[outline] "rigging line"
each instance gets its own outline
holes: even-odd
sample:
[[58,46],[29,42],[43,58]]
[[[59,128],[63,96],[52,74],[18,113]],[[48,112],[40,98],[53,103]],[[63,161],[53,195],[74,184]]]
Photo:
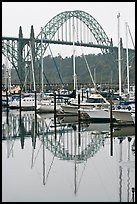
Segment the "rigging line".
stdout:
[[129,32],[132,42],[134,48],[135,50],[135,47],[131,33],[129,26],[128,24],[128,28]]
[[47,130],[45,134],[48,134],[50,132],[50,128],[52,124],[53,121],[51,120],[48,125],[46,123],[47,127]]
[[34,146],[32,150],[32,154],[31,165],[31,169],[33,167],[33,163],[34,151]]
[[23,89],[26,85],[27,79],[29,72],[29,70],[27,70],[27,73],[26,73],[24,85],[22,87]]
[[40,145],[40,146],[34,159],[33,158],[33,163],[31,168],[34,166],[36,159],[37,158],[41,148],[42,144],[42,141]]
[[32,123],[32,127],[35,129],[33,129],[34,131],[33,130],[34,135],[32,135],[32,149],[33,147],[32,152],[32,156],[31,169],[33,166],[34,158],[33,160],[34,156],[34,152],[35,146],[34,148],[35,143],[34,138],[35,140],[37,135],[35,131],[36,130],[35,123],[35,119],[34,121],[34,127]]
[[77,188],[77,192],[78,190],[82,179],[86,166],[87,162],[87,160],[85,164],[84,162],[84,165],[82,173],[80,178],[79,181]]
[[[47,173],[46,180],[46,184],[47,182],[47,180],[52,166],[54,161],[57,149],[58,148],[55,148],[55,152],[53,156],[53,158],[51,164]],[[58,145],[60,141],[61,135],[60,135],[58,143],[56,146],[54,147],[59,147],[57,146]]]
[[[41,148],[43,142],[41,142],[41,144],[34,159],[33,160],[31,167],[31,169],[34,165],[37,157]],[[34,150],[33,153],[34,155]]]
[[[21,77],[19,73],[19,71],[13,63],[12,61],[11,65],[12,64],[16,71],[20,82],[21,84],[20,83],[21,89],[23,87],[23,83]],[[5,54],[4,56],[6,57]]]
[[80,45],[82,53],[82,57],[83,56],[87,67],[90,75],[91,80],[94,86],[95,89],[96,87],[96,85],[94,81],[93,77],[91,73],[91,71],[89,67],[88,63],[84,54],[84,52],[81,45]]
[[[91,71],[89,67],[88,63],[84,54],[84,52],[82,48],[81,42],[80,41],[81,52],[82,50],[82,55],[84,58],[86,65],[88,69],[88,71],[90,75],[90,77],[96,91],[96,85],[94,81],[93,77],[91,73]],[[78,32],[77,33],[77,41],[79,41]]]
[[49,48],[54,62],[59,76],[61,82],[64,87],[64,84],[62,79],[57,65],[55,60],[53,56],[53,54],[51,50],[50,46],[49,44]]
[[89,67],[88,63],[85,57],[84,53],[82,53],[82,57],[83,56],[88,69],[91,79],[95,89],[96,89],[96,85],[94,81],[93,77],[91,73],[91,71]]
[[48,80],[44,71],[43,70],[43,74],[49,86],[50,86],[49,80]]

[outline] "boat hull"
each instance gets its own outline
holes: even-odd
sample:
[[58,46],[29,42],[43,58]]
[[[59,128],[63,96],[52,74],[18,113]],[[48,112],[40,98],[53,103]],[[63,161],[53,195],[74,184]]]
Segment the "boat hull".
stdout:
[[[54,104],[48,103],[44,103],[46,104],[38,104],[37,111],[37,112],[44,113],[54,113],[55,111]],[[60,109],[62,108],[58,105],[56,105],[56,111],[62,110]]]
[[109,110],[97,109],[92,109],[94,110],[91,109],[87,110],[85,109],[80,111],[83,113],[85,113],[89,116],[89,120],[91,120],[93,122],[97,122],[102,123],[100,122],[105,123],[110,122],[110,111]]
[[116,121],[120,122],[124,122],[127,123],[125,122],[134,123],[134,119],[133,119],[131,111],[125,110],[121,110],[123,109],[119,110],[114,110],[112,111],[113,115],[116,120]]

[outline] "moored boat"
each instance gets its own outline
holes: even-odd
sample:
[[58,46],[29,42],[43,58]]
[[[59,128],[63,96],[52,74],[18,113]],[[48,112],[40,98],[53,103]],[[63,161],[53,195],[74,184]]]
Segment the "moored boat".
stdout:
[[[9,108],[14,109],[22,108],[20,109],[25,110],[35,110],[35,98],[31,96],[25,96],[27,97],[22,97],[20,102],[20,98],[19,97],[14,99],[14,100],[9,102]],[[38,102],[39,101],[37,101],[36,105],[37,103],[37,108],[39,107]]]
[[123,123],[127,123],[125,124],[129,123],[134,124],[135,123],[134,120],[134,116],[132,112],[126,109],[122,109],[118,110],[112,110],[112,113],[117,122]]

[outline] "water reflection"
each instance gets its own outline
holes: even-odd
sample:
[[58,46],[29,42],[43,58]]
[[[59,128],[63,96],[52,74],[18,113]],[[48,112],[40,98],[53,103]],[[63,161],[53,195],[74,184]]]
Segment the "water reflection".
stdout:
[[[9,121],[8,125],[5,119],[5,115],[3,112],[2,133],[2,139],[11,141],[17,138],[21,140],[21,148],[24,148],[25,137],[32,137],[32,145],[35,150],[36,143],[36,136],[42,141],[44,140],[45,148],[51,151],[54,155],[60,159],[67,160],[73,160],[75,159],[79,161],[84,161],[93,156],[97,153],[103,144],[105,138],[109,133],[109,125],[100,124],[97,129],[97,124],[90,124],[82,124],[81,127],[80,139],[77,133],[78,127],[77,123],[62,123],[58,122],[56,125],[56,139],[55,136],[55,129],[54,120],[52,115],[46,115],[42,116],[38,114],[36,119],[35,116],[35,112],[29,111],[25,112],[21,112],[21,118],[19,111],[10,111],[9,114]],[[81,143],[78,141],[81,140]]]
[[[77,195],[86,167],[88,160],[98,154],[101,149],[105,146],[106,142],[109,142],[111,146],[111,140],[107,140],[110,136],[110,123],[103,124],[91,123],[80,123],[80,133],[78,128],[77,118],[68,117],[64,118],[57,118],[55,123],[55,119],[53,114],[36,114],[32,111],[26,111],[12,110],[8,112],[8,115],[6,111],[2,111],[2,140],[7,142],[7,159],[11,155],[13,158],[13,151],[14,145],[16,140],[20,139],[20,145],[21,149],[25,149],[25,139],[31,138],[32,143],[31,169],[34,169],[36,161],[39,155],[40,150],[42,150],[42,172],[43,178],[42,182],[45,187],[49,179],[50,174],[54,164],[55,158],[58,158],[59,160],[71,162],[74,168],[74,194]],[[119,190],[119,202],[130,202],[133,200],[132,189],[135,185],[134,180],[134,163],[130,159],[132,151],[131,152],[131,147],[133,143],[135,132],[135,127],[122,127],[118,128],[113,128],[113,140],[115,144],[116,137],[119,141],[119,151],[118,155],[119,169],[119,178],[118,182]],[[47,163],[47,152],[50,152],[51,158],[50,163]],[[123,148],[123,143],[125,140],[128,144],[128,149]],[[41,142],[37,142],[39,140]]]
[[[119,158],[119,202],[133,202],[134,200],[134,196],[133,194],[131,198],[131,193],[130,193],[133,186],[135,186],[134,180],[130,179],[134,177],[134,167],[135,167],[133,162],[131,160],[130,162],[131,152],[130,148],[131,146],[132,137],[128,136],[127,138],[125,136],[119,136],[119,143],[120,147]],[[127,139],[128,145],[127,151],[123,151],[123,141],[125,140]],[[125,199],[125,192],[127,192],[127,196]],[[123,185],[126,183],[127,185]],[[123,187],[125,186],[125,188]]]

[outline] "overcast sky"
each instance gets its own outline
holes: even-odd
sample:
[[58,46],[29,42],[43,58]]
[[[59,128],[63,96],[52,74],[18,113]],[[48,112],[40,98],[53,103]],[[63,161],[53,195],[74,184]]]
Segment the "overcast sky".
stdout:
[[[129,26],[133,39],[135,44],[135,2],[2,2],[2,36],[14,37],[18,37],[19,26],[22,26],[23,33],[23,37],[30,38],[30,28],[33,24],[35,33],[35,38],[40,32],[40,28],[45,26],[50,20],[58,14],[65,11],[76,10],[80,10],[84,11],[88,13],[95,18],[97,22],[101,25],[103,29],[106,33],[109,39],[112,38],[113,40],[113,44],[117,47],[118,39],[118,28],[117,15],[120,11],[120,35],[123,39],[123,46],[126,47],[126,35],[125,22],[127,22]],[[133,48],[133,45],[130,37],[129,36],[128,44],[130,48]],[[60,52],[58,44],[56,46],[55,55]]]

